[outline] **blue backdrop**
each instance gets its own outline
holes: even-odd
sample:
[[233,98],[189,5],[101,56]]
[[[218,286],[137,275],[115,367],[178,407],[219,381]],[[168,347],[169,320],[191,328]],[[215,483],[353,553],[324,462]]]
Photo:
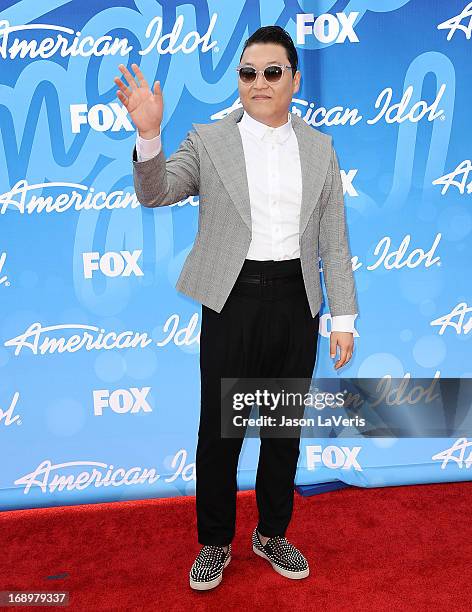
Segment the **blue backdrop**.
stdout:
[[[175,151],[194,122],[214,122],[239,105],[236,69],[245,39],[261,25],[278,24],[290,31],[299,52],[302,86],[290,109],[314,127],[332,135],[341,166],[359,307],[353,359],[338,372],[329,356],[329,310],[322,308],[316,377],[471,377],[472,298],[469,269],[472,253],[470,117],[472,2],[415,0],[313,1],[234,1],[169,2],[146,0],[80,2],[76,1],[0,2],[0,132],[3,144],[0,183],[0,501],[1,509],[190,494],[195,490],[194,458],[199,412],[199,349],[200,305],[175,291],[174,285],[197,232],[198,197],[156,210],[141,208],[133,189],[131,154],[136,132],[116,94],[117,64],[137,62],[150,83],[159,78],[164,94],[163,146],[167,155]],[[398,439],[302,439],[297,485],[337,480],[366,487],[469,479],[471,439],[463,438]],[[260,441],[245,440],[238,471],[239,488],[253,488]]]

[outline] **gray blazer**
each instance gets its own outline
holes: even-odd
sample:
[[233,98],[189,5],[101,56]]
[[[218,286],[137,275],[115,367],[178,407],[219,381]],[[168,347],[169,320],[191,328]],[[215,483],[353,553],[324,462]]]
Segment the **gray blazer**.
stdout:
[[[188,255],[176,284],[177,290],[216,311],[221,311],[240,272],[251,242],[251,217],[250,200],[242,141],[237,123],[243,114],[243,108],[238,108],[212,124],[192,124],[196,130],[189,131],[176,152],[166,158],[162,148],[158,155],[146,161],[138,161],[135,145],[132,154],[134,186],[138,201],[145,207],[167,206],[193,195],[199,195],[199,210],[198,229],[193,247]],[[298,139],[302,177],[302,198],[299,228],[300,259],[307,296],[313,318],[319,312],[322,301],[318,255],[322,258],[325,283],[331,316],[359,313],[357,303],[346,224],[343,191],[337,156],[330,136],[310,126],[298,115],[291,113],[292,125]]]

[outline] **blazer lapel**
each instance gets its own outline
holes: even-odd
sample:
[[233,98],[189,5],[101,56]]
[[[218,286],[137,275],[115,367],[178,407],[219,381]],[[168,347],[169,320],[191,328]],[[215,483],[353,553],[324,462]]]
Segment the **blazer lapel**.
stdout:
[[243,145],[237,122],[243,114],[243,107],[233,111],[217,122],[212,124],[192,124],[200,136],[207,151],[224,185],[243,220],[251,233],[252,229],[250,200]]
[[299,236],[303,235],[309,219],[315,208],[320,196],[326,177],[330,159],[330,154],[329,137],[319,132],[314,130],[299,116],[291,113],[292,122],[293,128],[298,140],[302,179],[302,200],[300,213],[299,230]]
[[[234,110],[217,122],[212,124],[192,124],[198,133],[223,183],[243,220],[250,231],[252,230],[250,200],[242,139],[237,124],[244,112],[242,107]],[[330,148],[328,144],[328,137],[310,128],[301,117],[291,112],[292,125],[298,141],[302,179],[302,198],[300,214],[299,231],[300,237],[304,231],[321,193],[327,173],[330,157]]]

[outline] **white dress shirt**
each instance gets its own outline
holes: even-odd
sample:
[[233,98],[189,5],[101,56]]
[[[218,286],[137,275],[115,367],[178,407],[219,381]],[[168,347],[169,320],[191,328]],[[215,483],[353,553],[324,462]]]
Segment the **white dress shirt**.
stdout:
[[[252,229],[252,238],[246,258],[256,260],[287,260],[299,257],[299,223],[302,193],[302,180],[298,141],[292,126],[290,113],[288,113],[288,121],[280,127],[273,128],[251,117],[247,112],[243,112],[242,118],[237,124],[240,131],[245,158],[251,209]],[[137,134],[136,147],[138,161],[144,161],[158,154],[161,149],[161,134],[151,139],[144,139]],[[331,331],[354,332],[354,321],[358,314],[340,315],[331,317]]]

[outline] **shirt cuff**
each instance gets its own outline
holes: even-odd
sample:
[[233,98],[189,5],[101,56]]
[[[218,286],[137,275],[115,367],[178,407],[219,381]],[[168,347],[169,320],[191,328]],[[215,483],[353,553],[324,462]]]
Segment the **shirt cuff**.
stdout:
[[353,333],[356,331],[354,327],[354,322],[358,314],[352,315],[339,315],[331,317],[331,331],[349,332]]
[[138,161],[145,161],[154,157],[158,155],[161,150],[161,134],[159,134],[155,137],[151,139],[146,139],[142,137],[137,132],[136,145],[136,149]]

